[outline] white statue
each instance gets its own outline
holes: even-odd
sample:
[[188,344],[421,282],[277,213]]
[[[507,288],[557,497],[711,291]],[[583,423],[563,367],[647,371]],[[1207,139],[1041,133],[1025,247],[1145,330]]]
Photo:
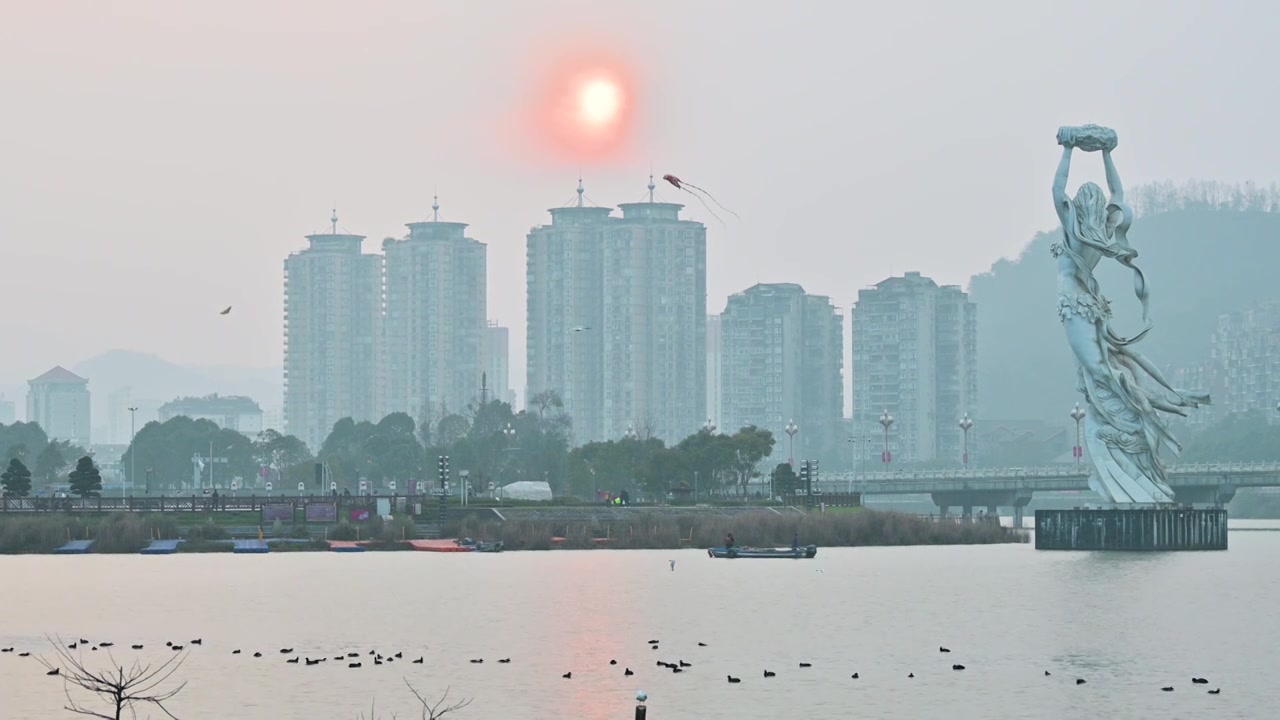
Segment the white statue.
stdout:
[[[1059,128],[1058,141],[1064,149],[1053,187],[1054,203],[1063,226],[1063,239],[1051,247],[1058,269],[1059,298],[1058,312],[1077,363],[1078,389],[1086,395],[1085,442],[1094,470],[1088,483],[1093,490],[1112,503],[1172,503],[1174,494],[1166,482],[1160,454],[1163,449],[1175,454],[1181,449],[1156,411],[1186,415],[1185,409],[1210,403],[1207,394],[1174,389],[1152,363],[1131,348],[1150,331],[1149,296],[1145,278],[1133,261],[1139,256],[1126,237],[1134,216],[1131,207],[1124,202],[1123,190],[1111,156],[1118,143],[1115,131],[1094,125]],[[1142,305],[1143,328],[1131,338],[1117,336],[1110,327],[1110,306],[1092,272],[1103,257],[1114,259],[1133,270],[1136,294]],[[1101,150],[1111,197],[1107,198],[1095,183],[1085,183],[1071,199],[1065,191],[1073,148],[1088,152]]]

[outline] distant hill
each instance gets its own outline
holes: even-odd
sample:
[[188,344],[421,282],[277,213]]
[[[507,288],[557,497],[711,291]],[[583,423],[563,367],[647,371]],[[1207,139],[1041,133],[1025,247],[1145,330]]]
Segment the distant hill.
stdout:
[[[1196,183],[1176,189],[1169,185],[1148,186],[1130,193],[1139,214],[1128,237],[1140,253],[1137,263],[1144,271],[1150,290],[1154,329],[1136,348],[1162,369],[1193,364],[1208,359],[1210,337],[1221,313],[1240,310],[1258,301],[1280,299],[1280,194],[1273,188],[1261,190],[1210,183]],[[1074,389],[1074,364],[1056,315],[1056,272],[1049,248],[1061,231],[1037,234],[1017,260],[1002,260],[970,280],[970,295],[978,306],[978,368],[981,417],[1063,420],[1079,396]],[[1139,305],[1133,293],[1133,275],[1113,261],[1103,261],[1097,276],[1116,313],[1113,326],[1120,335],[1131,334],[1140,327]]]
[[68,369],[88,379],[92,396],[91,423],[94,442],[127,442],[130,418],[127,409],[131,405],[138,407],[137,424],[139,428],[148,421],[156,419],[156,409],[163,403],[181,396],[202,396],[212,394],[249,396],[265,408],[281,406],[282,400],[282,371],[278,368],[253,368],[233,366],[188,367],[175,364],[154,355],[124,350],[111,350],[76,364]]

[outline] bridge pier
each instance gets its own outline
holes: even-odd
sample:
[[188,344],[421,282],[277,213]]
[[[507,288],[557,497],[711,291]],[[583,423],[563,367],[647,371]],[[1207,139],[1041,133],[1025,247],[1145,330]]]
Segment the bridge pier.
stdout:
[[939,516],[941,520],[945,520],[949,517],[950,505],[943,504],[939,506]]
[[1013,509],[1015,520],[1015,526],[1019,526],[1026,506],[1031,500],[1033,490],[1026,488],[995,490],[964,490],[933,492],[931,496],[934,502],[940,509],[941,516],[946,518],[951,507],[958,506],[962,509],[962,521],[971,522],[974,518],[973,507],[985,507],[987,516],[998,519],[1000,507],[1008,507]]
[[1224,482],[1222,484],[1198,486],[1179,486],[1174,488],[1174,501],[1180,504],[1194,504],[1210,505],[1217,507],[1223,507],[1234,498],[1236,491],[1235,485]]

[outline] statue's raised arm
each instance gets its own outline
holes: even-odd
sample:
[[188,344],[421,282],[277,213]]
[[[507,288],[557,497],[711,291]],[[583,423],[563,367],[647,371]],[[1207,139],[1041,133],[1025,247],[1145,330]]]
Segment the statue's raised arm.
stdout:
[[1124,204],[1124,197],[1123,188],[1117,171],[1114,164],[1111,153],[1114,146],[1102,150],[1104,163],[1105,172],[1112,203],[1119,205]]
[[1069,175],[1072,150],[1072,128],[1064,127],[1058,130],[1058,143],[1063,146],[1063,153],[1054,180],[1052,193],[1055,207],[1061,221],[1065,227],[1067,223],[1067,214],[1070,207],[1070,200],[1066,190]]

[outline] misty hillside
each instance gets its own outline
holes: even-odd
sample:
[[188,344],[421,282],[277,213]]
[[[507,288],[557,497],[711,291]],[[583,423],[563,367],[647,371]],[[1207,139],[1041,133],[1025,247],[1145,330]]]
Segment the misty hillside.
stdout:
[[111,350],[73,365],[68,369],[88,379],[92,395],[91,414],[91,432],[95,442],[122,442],[128,439],[129,417],[126,408],[131,404],[139,407],[137,421],[138,427],[155,418],[155,410],[163,403],[181,396],[202,396],[212,394],[249,396],[265,409],[282,404],[282,371],[277,368],[252,368],[232,366],[196,367],[178,365],[154,355],[124,350]]
[[[1280,264],[1280,215],[1273,200],[1197,203],[1185,198],[1148,195],[1135,202],[1140,214],[1128,236],[1140,254],[1136,264],[1144,271],[1150,290],[1154,329],[1136,348],[1161,368],[1184,366],[1208,359],[1210,337],[1221,313],[1243,309],[1255,301],[1280,298],[1276,274]],[[1062,419],[1079,397],[1074,390],[1074,365],[1056,314],[1056,272],[1049,248],[1061,231],[1037,234],[1017,261],[1000,260],[987,272],[971,278],[971,296],[978,305],[978,364],[981,416],[1034,419]],[[1114,309],[1113,329],[1124,337],[1140,329],[1140,306],[1134,295],[1132,274],[1115,262],[1104,260],[1096,274]]]

